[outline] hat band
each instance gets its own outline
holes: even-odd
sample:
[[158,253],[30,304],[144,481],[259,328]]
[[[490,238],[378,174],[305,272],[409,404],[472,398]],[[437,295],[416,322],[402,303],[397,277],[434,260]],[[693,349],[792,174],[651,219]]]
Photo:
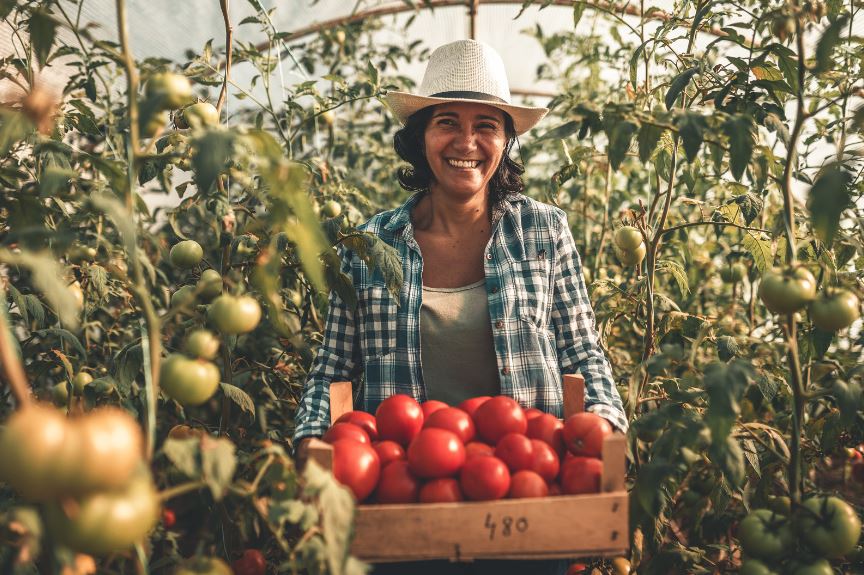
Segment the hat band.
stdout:
[[468,91],[448,91],[432,94],[428,97],[441,98],[447,98],[473,100],[479,100],[490,101],[499,103],[508,104],[507,101],[499,97],[480,92]]

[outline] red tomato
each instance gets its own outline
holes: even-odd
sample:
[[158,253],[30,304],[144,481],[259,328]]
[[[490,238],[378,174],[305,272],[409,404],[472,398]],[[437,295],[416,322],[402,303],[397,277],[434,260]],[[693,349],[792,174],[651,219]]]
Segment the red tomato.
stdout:
[[420,404],[423,412],[424,417],[424,421],[428,419],[431,414],[439,410],[444,409],[450,406],[446,403],[441,401],[435,400],[429,400]]
[[554,481],[560,470],[560,461],[557,454],[547,442],[531,438],[532,452],[531,464],[528,468],[537,473],[548,482]]
[[371,441],[376,441],[378,438],[377,423],[374,415],[360,411],[350,411],[345,413],[337,419],[336,423],[344,422],[356,425],[365,431],[368,435]]
[[540,475],[533,471],[527,470],[522,470],[512,474],[511,483],[508,498],[525,498],[546,497],[549,493],[549,489],[546,482]]
[[570,452],[577,456],[601,458],[603,441],[607,436],[612,434],[612,426],[607,420],[591,412],[583,412],[572,415],[565,421],[563,429],[563,437],[565,445]]
[[437,428],[424,428],[411,443],[407,452],[409,466],[412,472],[419,477],[426,478],[435,478],[451,476],[457,472],[465,462],[466,456],[464,446],[457,435],[449,430]]
[[561,472],[561,489],[566,494],[599,493],[602,475],[603,465],[600,459],[576,456],[564,462]]
[[501,438],[494,451],[494,455],[506,463],[509,470],[512,472],[530,468],[532,461],[532,447],[531,440],[524,435],[517,433],[509,433]]
[[266,561],[261,551],[254,549],[246,549],[240,559],[235,560],[232,564],[232,569],[235,575],[265,575],[266,571]]
[[406,460],[398,460],[392,462],[382,470],[375,495],[375,501],[379,503],[412,503],[417,501],[420,485],[419,481],[411,472]]
[[388,464],[393,461],[402,459],[406,459],[406,453],[402,446],[393,441],[386,440],[374,443],[373,446],[379,457],[382,470]]
[[458,408],[461,409],[467,413],[473,418],[477,408],[491,398],[490,396],[480,396],[471,398],[465,400],[458,405]]
[[562,431],[565,424],[561,420],[550,414],[543,414],[528,421],[526,434],[529,438],[543,441],[550,445],[560,457],[565,451]]
[[494,449],[488,444],[477,441],[469,442],[465,447],[466,449],[466,459],[475,456],[494,456]]
[[427,482],[421,487],[418,500],[422,503],[439,503],[458,502],[464,500],[461,489],[457,480],[453,478],[437,478]]
[[491,456],[487,457],[473,457],[465,462],[460,475],[460,485],[466,498],[472,500],[493,500],[503,498],[509,491],[511,479],[509,471],[505,463],[496,457]]
[[505,396],[496,396],[486,401],[475,410],[474,420],[478,435],[484,440],[494,445],[508,433],[516,433],[525,434],[527,427],[527,421],[521,406],[512,398]]
[[392,440],[406,447],[419,432],[423,424],[423,412],[419,404],[412,397],[402,394],[396,394],[384,400],[379,406],[376,412],[376,417],[378,425],[379,438],[383,440]]
[[345,439],[351,439],[366,444],[371,444],[370,439],[367,433],[360,427],[352,423],[342,422],[337,422],[329,428],[322,438],[323,441],[331,444],[338,440]]
[[368,444],[351,439],[340,439],[333,442],[333,474],[336,479],[351,490],[358,502],[365,500],[374,490],[380,475],[380,462],[376,451]]
[[529,408],[524,410],[525,415],[527,420],[529,421],[534,418],[544,414],[540,409],[534,408]]
[[450,430],[457,435],[463,443],[467,444],[475,437],[475,426],[470,416],[464,410],[457,408],[447,407],[447,408],[436,411],[425,420],[424,424],[424,428],[428,428],[432,427]]
[[568,568],[566,575],[580,575],[584,574],[587,568],[587,565],[582,563],[572,563]]
[[162,522],[165,528],[169,529],[176,524],[176,516],[175,512],[171,509],[166,507],[162,511]]

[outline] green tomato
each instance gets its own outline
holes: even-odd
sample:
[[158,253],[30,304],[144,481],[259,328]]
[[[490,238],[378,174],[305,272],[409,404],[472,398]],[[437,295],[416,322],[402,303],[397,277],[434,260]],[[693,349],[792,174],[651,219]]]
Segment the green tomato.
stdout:
[[52,400],[54,404],[60,407],[66,406],[68,402],[68,389],[66,381],[55,384],[51,389],[52,395]]
[[739,262],[725,266],[720,271],[720,278],[726,283],[737,283],[743,280],[747,275],[747,266]]
[[640,265],[646,254],[646,248],[643,242],[634,250],[626,250],[615,246],[614,250],[617,257],[623,266],[630,267]]
[[187,77],[179,74],[167,72],[155,74],[148,81],[145,88],[145,95],[147,98],[157,102],[161,109],[174,109],[179,108],[193,99],[193,93],[191,83]]
[[140,136],[143,138],[152,138],[165,128],[170,120],[170,114],[166,111],[158,111],[146,118],[146,123],[139,124],[140,132]]
[[776,572],[772,570],[762,562],[757,559],[748,558],[743,561],[738,575],[776,575]]
[[214,395],[219,386],[221,375],[217,366],[211,362],[200,359],[191,359],[181,354],[171,354],[163,361],[160,372],[160,385],[165,394],[184,406],[195,406],[203,404]]
[[849,326],[860,317],[860,302],[855,294],[847,290],[836,290],[828,293],[823,292],[821,296],[811,303],[810,314],[813,324],[824,331],[838,331]]
[[824,557],[835,558],[841,557],[855,549],[861,533],[861,520],[855,511],[848,503],[837,497],[813,497],[803,502],[803,507],[798,524],[801,530],[800,534],[807,544],[815,551]]
[[218,353],[220,341],[210,330],[200,329],[194,331],[188,335],[185,344],[185,350],[191,357],[209,360],[215,359]]
[[321,213],[328,218],[333,218],[339,216],[342,212],[342,208],[339,202],[332,200],[326,201],[321,209]]
[[834,571],[829,562],[825,559],[816,559],[811,561],[797,560],[790,561],[787,570],[793,575],[834,575]]
[[199,102],[186,107],[183,111],[182,115],[184,122],[193,129],[199,129],[218,125],[220,122],[219,114],[215,106],[207,102]]
[[788,520],[784,517],[766,509],[757,509],[750,512],[740,523],[738,531],[738,536],[742,547],[747,555],[761,559],[774,560],[782,558],[794,546],[794,537]]
[[626,251],[635,251],[639,246],[643,244],[643,238],[641,232],[636,228],[632,226],[623,226],[616,231],[613,240],[616,247]]
[[215,299],[208,310],[208,319],[217,330],[225,334],[240,334],[252,331],[258,324],[261,318],[261,309],[257,300],[250,296],[235,296],[224,294]]
[[181,287],[172,294],[170,302],[170,306],[173,308],[191,305],[195,303],[195,288],[192,286],[186,285]]
[[230,566],[221,559],[213,557],[198,557],[186,561],[173,571],[173,575],[234,575]]
[[223,279],[221,274],[217,271],[213,269],[205,269],[202,273],[198,283],[199,294],[203,301],[209,301],[218,296],[222,293],[223,285]]
[[201,245],[197,242],[193,240],[183,240],[172,246],[169,256],[170,261],[175,267],[183,269],[192,267],[197,265],[202,261],[204,253]]
[[815,298],[816,290],[816,281],[812,274],[804,267],[799,267],[793,270],[789,268],[781,272],[776,270],[766,273],[762,278],[759,289],[759,296],[770,311],[780,314],[789,314],[800,310]]
[[93,377],[89,373],[85,372],[78,372],[75,376],[72,381],[73,386],[75,390],[75,393],[79,395],[83,394],[84,388],[88,385],[93,382]]
[[789,497],[785,496],[769,496],[766,501],[766,505],[771,511],[788,517],[791,512],[791,501]]

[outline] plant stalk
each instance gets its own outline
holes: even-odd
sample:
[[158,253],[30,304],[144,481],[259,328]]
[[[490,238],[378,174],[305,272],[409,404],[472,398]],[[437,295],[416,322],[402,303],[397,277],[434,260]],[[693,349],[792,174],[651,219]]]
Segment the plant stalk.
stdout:
[[4,304],[4,309],[0,310],[0,369],[4,378],[8,383],[19,409],[28,406],[32,401],[32,394],[20,358],[16,352],[10,324],[7,317],[5,290],[1,285],[0,290]]

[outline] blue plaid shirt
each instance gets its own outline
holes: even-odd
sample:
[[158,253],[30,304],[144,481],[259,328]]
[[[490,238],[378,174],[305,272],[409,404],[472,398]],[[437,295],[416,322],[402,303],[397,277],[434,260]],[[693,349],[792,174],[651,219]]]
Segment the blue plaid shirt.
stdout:
[[[581,373],[585,379],[585,408],[607,419],[624,432],[628,424],[611,373],[610,366],[597,340],[594,316],[583,278],[581,263],[563,210],[514,193],[508,195],[493,215],[493,232],[485,253],[485,279],[502,395],[513,397],[524,407],[535,407],[561,418],[563,410],[561,373]],[[382,274],[345,249],[342,270],[352,278],[359,302],[353,311],[332,291],[325,333],[296,414],[295,442],[305,437],[322,435],[329,426],[329,382],[355,380],[364,375],[360,408],[372,414],[386,397],[402,392],[424,402],[426,393],[421,366],[420,323],[423,263],[409,216],[422,191],[396,209],[378,214],[361,227],[397,249],[402,260],[404,280],[398,302],[389,294]]]

